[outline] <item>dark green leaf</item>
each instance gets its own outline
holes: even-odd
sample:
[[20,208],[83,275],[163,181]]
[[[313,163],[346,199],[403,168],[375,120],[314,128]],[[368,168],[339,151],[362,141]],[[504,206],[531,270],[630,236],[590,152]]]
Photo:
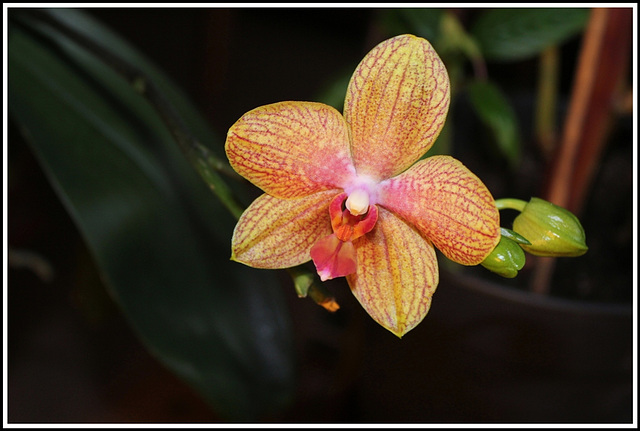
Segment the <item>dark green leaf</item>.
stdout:
[[467,89],[472,105],[479,117],[483,122],[492,132],[496,144],[503,155],[514,165],[518,163],[520,154],[520,146],[517,119],[515,112],[504,95],[497,86],[489,82],[481,81],[475,81],[469,85]]
[[442,9],[434,8],[398,8],[381,10],[377,17],[379,24],[387,34],[394,36],[399,34],[410,33],[424,38],[432,42],[436,40],[440,33],[440,21],[443,11]]
[[562,43],[569,38],[579,33],[585,27],[589,14],[589,9],[573,8],[516,8],[512,9],[496,9],[490,10],[481,15],[475,23],[472,29],[472,34],[477,40],[486,59],[508,61],[525,59],[534,56],[550,46]]
[[438,37],[440,33],[440,27],[443,10],[436,8],[403,8],[398,10],[400,15],[407,24],[408,29],[414,34],[430,41],[435,41]]
[[[164,364],[202,393],[222,416],[237,420],[251,420],[282,407],[291,396],[293,367],[290,326],[281,290],[272,272],[254,270],[229,261],[231,233],[235,222],[196,174],[150,106],[125,81],[90,54],[54,30],[29,19],[9,22],[9,112],[21,127],[59,195],[81,231],[115,299],[147,347]],[[184,98],[161,75],[110,32],[75,11],[65,10],[55,13],[112,48],[154,77],[205,143],[214,136]]]

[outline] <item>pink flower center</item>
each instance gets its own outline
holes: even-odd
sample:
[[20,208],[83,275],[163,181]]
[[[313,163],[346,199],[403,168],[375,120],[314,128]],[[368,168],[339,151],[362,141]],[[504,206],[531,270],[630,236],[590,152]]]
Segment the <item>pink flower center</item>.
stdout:
[[[331,223],[334,234],[342,241],[350,241],[356,239],[372,230],[377,220],[378,214],[378,208],[374,205],[369,205],[369,200],[368,196],[363,197],[365,191],[358,189],[350,195],[343,193],[337,196],[332,202],[329,207]],[[366,208],[362,207],[366,202]]]

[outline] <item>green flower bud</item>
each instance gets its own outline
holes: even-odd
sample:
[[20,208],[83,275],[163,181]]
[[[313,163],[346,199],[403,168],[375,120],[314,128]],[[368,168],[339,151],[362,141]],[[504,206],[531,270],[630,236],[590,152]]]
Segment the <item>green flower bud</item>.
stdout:
[[519,270],[524,266],[525,260],[525,253],[517,242],[507,237],[502,236],[498,244],[491,253],[481,264],[485,268],[506,278],[513,278],[517,276]]
[[534,255],[557,257],[573,257],[583,255],[587,250],[584,230],[576,216],[569,211],[550,202],[534,197],[527,203],[522,211],[515,219],[513,225],[513,230],[527,239],[532,244],[528,245],[521,245],[524,250]]

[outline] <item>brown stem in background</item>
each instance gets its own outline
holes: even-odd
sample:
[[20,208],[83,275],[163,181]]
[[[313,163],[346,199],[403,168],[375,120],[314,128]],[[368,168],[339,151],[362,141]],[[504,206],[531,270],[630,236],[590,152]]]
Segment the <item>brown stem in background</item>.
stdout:
[[580,214],[585,203],[592,180],[597,170],[613,122],[619,113],[617,105],[620,96],[624,90],[625,79],[628,74],[628,69],[631,52],[632,32],[632,9],[628,8],[609,9],[606,31],[603,36],[604,40],[598,63],[597,80],[589,101],[589,106],[582,134],[582,138],[574,172],[568,209],[576,214]]
[[[586,29],[575,77],[570,104],[560,144],[554,157],[544,199],[578,214],[583,206],[589,185],[598,165],[598,161],[606,142],[607,133],[612,116],[615,112],[615,91],[619,89],[619,82],[625,75],[630,53],[631,35],[631,8],[594,8]],[[538,258],[531,283],[531,290],[538,293],[548,293],[555,263],[553,258]]]
[[590,106],[589,101],[595,85],[598,66],[603,48],[603,43],[609,10],[604,8],[595,8],[592,12],[584,37],[572,91],[570,103],[560,143],[556,153],[545,198],[555,204],[564,207],[568,204],[575,164],[582,137],[582,133]]

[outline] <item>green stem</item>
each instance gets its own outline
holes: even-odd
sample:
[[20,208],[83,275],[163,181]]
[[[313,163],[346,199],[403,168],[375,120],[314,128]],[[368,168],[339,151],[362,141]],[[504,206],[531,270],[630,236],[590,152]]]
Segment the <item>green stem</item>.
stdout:
[[549,158],[555,146],[555,137],[556,127],[555,123],[558,92],[558,87],[560,60],[560,49],[555,45],[548,48],[540,54],[540,59],[538,81],[538,86],[535,116],[535,127],[536,137],[541,148],[545,156]]
[[187,152],[186,156],[212,191],[237,220],[239,219],[245,209],[238,203],[229,187],[218,174],[215,166],[216,160],[207,148],[196,142],[195,151],[191,151]]
[[287,271],[291,277],[294,283],[294,287],[298,296],[302,298],[307,296],[312,285],[315,279],[315,275],[310,272],[305,266],[299,265],[299,266],[288,268]]
[[293,281],[295,289],[299,297],[309,297],[315,302],[329,311],[334,312],[340,308],[335,298],[327,288],[322,283],[318,283],[318,277],[316,273],[311,272],[308,268],[303,265],[298,265],[298,266],[286,269]]
[[522,212],[527,203],[527,202],[522,200],[511,198],[505,198],[501,199],[495,200],[495,204],[498,210],[509,209],[518,210],[516,211]]

